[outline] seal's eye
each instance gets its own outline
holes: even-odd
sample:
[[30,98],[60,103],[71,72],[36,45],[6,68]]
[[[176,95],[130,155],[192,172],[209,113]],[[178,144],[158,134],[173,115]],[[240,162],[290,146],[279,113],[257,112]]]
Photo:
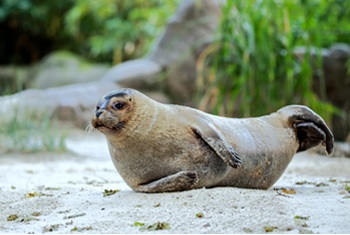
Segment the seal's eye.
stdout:
[[113,107],[117,110],[119,110],[123,109],[124,105],[124,103],[118,102],[113,105]]
[[96,110],[99,110],[100,108],[100,106],[98,104],[96,107]]

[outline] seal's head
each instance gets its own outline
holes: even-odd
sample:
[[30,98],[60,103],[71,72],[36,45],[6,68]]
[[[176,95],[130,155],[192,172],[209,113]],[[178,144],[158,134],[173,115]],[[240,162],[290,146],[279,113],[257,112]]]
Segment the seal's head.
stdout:
[[97,104],[94,116],[91,122],[92,127],[97,129],[104,134],[110,134],[115,133],[122,130],[130,119],[135,108],[135,100],[133,96],[134,91],[130,89],[122,89],[110,92],[101,98]]

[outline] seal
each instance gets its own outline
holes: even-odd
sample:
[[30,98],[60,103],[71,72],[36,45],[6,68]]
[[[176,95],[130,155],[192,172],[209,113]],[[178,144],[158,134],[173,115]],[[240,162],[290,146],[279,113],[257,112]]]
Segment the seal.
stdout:
[[95,115],[91,121],[91,126],[105,135],[112,160],[119,174],[132,189],[138,192],[154,193],[189,190],[194,188],[225,186],[260,189],[268,189],[278,180],[296,153],[323,144],[328,154],[332,153],[334,137],[322,118],[308,107],[300,105],[292,105],[286,106],[269,115],[252,118],[229,118],[212,115],[186,106],[159,103],[136,90],[126,88],[111,92],[102,97],[97,105]]

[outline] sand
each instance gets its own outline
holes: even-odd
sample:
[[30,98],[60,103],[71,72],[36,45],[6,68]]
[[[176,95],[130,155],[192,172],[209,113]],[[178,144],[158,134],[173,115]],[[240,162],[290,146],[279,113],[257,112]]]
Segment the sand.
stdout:
[[[26,154],[13,153],[0,155],[0,233],[7,233],[271,233],[350,233],[350,193],[346,190],[350,183],[350,159],[322,156],[309,152],[297,154],[279,181],[270,190],[257,190],[233,188],[228,187],[224,188],[201,189],[175,193],[149,194],[135,193],[124,183],[112,164],[104,137],[96,132],[85,134],[75,132],[67,138],[68,153],[48,153]],[[105,190],[120,190],[114,194],[107,196],[103,194]]]

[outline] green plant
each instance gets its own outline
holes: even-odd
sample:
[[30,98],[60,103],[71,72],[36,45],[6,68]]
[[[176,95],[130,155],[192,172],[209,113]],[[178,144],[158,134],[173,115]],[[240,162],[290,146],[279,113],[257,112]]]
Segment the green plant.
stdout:
[[67,13],[65,20],[69,33],[75,37],[80,42],[82,47],[86,49],[95,57],[103,58],[105,60],[110,60],[112,55],[113,62],[116,63],[132,58],[139,57],[145,53],[149,47],[151,42],[160,31],[169,15],[173,12],[177,4],[177,0],[173,0],[165,2],[158,0],[135,0],[131,1],[119,0],[103,0],[95,1],[77,0],[74,5]]
[[[198,66],[199,70],[198,88],[201,101],[200,108],[217,114],[231,116],[254,116],[266,114],[272,112],[285,105],[295,103],[307,105],[319,113],[329,122],[331,114],[337,111],[332,105],[321,100],[312,90],[312,70],[321,67],[320,49],[316,49],[317,58],[311,57],[311,52],[317,48],[329,45],[345,35],[350,36],[350,13],[342,9],[350,6],[348,1],[305,0],[283,1],[272,0],[254,1],[236,0],[238,1],[230,1],[222,8],[223,14],[216,42],[203,51],[204,55],[197,63],[203,63]],[[305,46],[305,53],[299,59],[295,54],[296,46]],[[333,30],[336,19],[341,27],[342,32]],[[326,11],[331,11],[333,15],[328,15]],[[350,37],[346,38],[350,44]]]
[[46,115],[42,116],[37,115],[33,113],[31,116],[25,119],[19,119],[16,111],[16,115],[10,120],[6,121],[1,121],[0,126],[0,139],[1,143],[0,147],[6,151],[10,152],[17,151],[29,153],[35,152],[50,151],[66,151],[65,140],[65,135],[61,132],[56,131],[52,129],[52,125],[50,121],[50,117]]
[[35,62],[53,50],[69,50],[79,54],[90,60],[113,63],[117,63],[144,55],[153,41],[163,28],[168,18],[175,10],[179,0],[170,0],[165,2],[160,0],[134,0],[130,1],[122,0],[82,0],[48,1],[26,0],[3,0],[0,5],[0,27],[2,33],[0,39],[0,63],[14,63],[19,64]]
[[2,0],[0,6],[0,26],[1,30],[0,45],[0,64],[11,63],[21,64],[34,62],[38,60],[49,52],[61,46],[72,46],[71,48],[77,47],[77,44],[73,41],[71,36],[67,34],[62,20],[62,16],[72,5],[74,1],[70,0],[60,1],[47,1],[25,0]]

